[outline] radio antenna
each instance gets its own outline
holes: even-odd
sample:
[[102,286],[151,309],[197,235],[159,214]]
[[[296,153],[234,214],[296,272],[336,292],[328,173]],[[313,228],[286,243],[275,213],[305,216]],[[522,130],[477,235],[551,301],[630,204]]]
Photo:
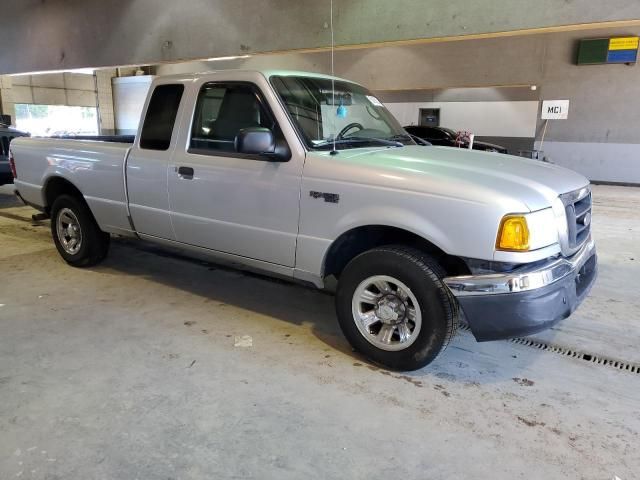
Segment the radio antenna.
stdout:
[[[331,42],[331,68],[332,100],[332,110],[335,106],[335,83],[334,56],[335,44],[334,37],[333,14],[333,0],[330,0],[330,20]],[[332,113],[333,146],[333,148],[330,154],[333,155],[337,154],[336,145],[335,118]]]

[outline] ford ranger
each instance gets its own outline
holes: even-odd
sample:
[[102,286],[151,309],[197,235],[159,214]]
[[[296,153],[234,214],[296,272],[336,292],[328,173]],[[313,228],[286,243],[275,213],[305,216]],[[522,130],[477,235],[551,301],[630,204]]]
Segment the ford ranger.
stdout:
[[569,316],[585,298],[597,275],[596,255],[591,233],[591,192],[588,180],[580,174],[549,164],[501,154],[417,145],[373,94],[360,85],[338,78],[297,71],[227,71],[156,78],[150,89],[136,137],[65,139],[16,138],[11,145],[11,164],[18,196],[51,218],[51,230],[58,252],[72,267],[97,265],[107,254],[111,235],[138,238],[222,262],[333,290],[340,327],[353,347],[374,361],[394,369],[409,370],[429,365],[446,346],[463,320],[479,342],[536,333]]

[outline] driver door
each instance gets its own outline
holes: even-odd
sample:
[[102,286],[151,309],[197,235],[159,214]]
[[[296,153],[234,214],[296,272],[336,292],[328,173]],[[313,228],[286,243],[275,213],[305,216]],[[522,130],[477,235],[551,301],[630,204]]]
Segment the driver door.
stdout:
[[236,153],[234,140],[240,129],[257,126],[269,128],[278,136],[283,134],[258,86],[249,82],[210,82],[200,85],[191,128],[183,150],[178,146],[168,170],[168,182],[172,221],[178,242],[290,267],[295,265],[295,252],[298,229],[300,185],[304,157],[294,151],[288,162],[273,162],[262,156]]

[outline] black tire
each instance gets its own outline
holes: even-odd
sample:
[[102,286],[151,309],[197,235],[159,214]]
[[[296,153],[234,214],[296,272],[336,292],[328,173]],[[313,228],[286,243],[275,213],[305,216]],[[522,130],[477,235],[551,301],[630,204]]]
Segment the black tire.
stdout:
[[[95,265],[102,261],[108,253],[110,241],[110,235],[100,230],[89,208],[83,200],[70,195],[60,195],[53,203],[51,210],[51,230],[55,245],[62,258],[69,264],[75,267],[87,267]],[[66,251],[62,244],[57,231],[57,225],[58,217],[63,209],[67,209],[71,210],[79,222],[79,226],[82,238],[78,251],[73,254]]]
[[[401,246],[384,246],[367,251],[354,258],[346,267],[340,276],[336,297],[336,310],[340,326],[345,336],[354,348],[373,361],[394,370],[416,370],[429,364],[444,350],[456,332],[458,321],[458,303],[441,279],[445,276],[445,272],[435,260],[417,249]],[[404,283],[411,291],[416,298],[422,312],[422,325],[412,343],[404,349],[395,351],[387,351],[372,344],[358,328],[352,309],[352,299],[358,287],[364,280],[379,275],[390,276]]]

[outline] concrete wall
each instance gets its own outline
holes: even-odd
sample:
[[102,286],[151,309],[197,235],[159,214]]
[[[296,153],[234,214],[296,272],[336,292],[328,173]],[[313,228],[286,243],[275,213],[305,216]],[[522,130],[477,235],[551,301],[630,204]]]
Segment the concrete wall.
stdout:
[[116,133],[112,86],[112,79],[117,74],[116,69],[102,69],[95,72],[96,77],[98,112],[98,124],[100,134],[107,135],[111,135]]
[[62,105],[96,107],[96,87],[93,75],[69,73],[57,73],[55,74],[17,76],[11,77],[11,93],[14,103],[49,105]]
[[[613,65],[585,66],[574,65],[578,39],[640,34],[640,27],[546,34],[499,38],[342,51],[336,52],[335,71],[337,75],[352,79],[387,95],[389,90],[401,91],[434,90],[450,87],[460,91],[468,87],[524,86],[536,85],[538,99],[571,99],[569,119],[550,123],[543,149],[551,160],[579,171],[594,180],[640,183],[640,109],[637,102],[640,97],[640,66]],[[225,68],[292,68],[326,73],[330,71],[329,55],[325,52],[302,54],[277,54],[230,61],[198,62],[179,65],[160,65],[156,72],[162,74]],[[535,136],[540,139],[543,125],[539,121]]]
[[60,73],[37,75],[11,76],[0,76],[0,88],[1,110],[3,114],[10,115],[15,124],[15,104],[62,105],[96,107],[96,87],[93,75],[66,72]]
[[7,76],[0,76],[0,114],[9,115],[14,125],[15,123],[15,112],[13,100],[11,93],[11,89],[12,85],[11,77]]
[[[551,99],[570,99],[569,119],[553,121],[549,124],[543,149],[552,162],[575,169],[593,180],[640,183],[640,109],[637,102],[640,97],[640,66],[613,65],[581,66],[574,65],[578,39],[640,34],[640,28],[626,28],[539,35],[505,39],[493,39],[370,50],[358,58],[356,51],[340,52],[337,73],[360,81],[375,89],[400,89],[505,85],[537,85],[540,100]],[[540,139],[543,125],[539,121],[536,138]]]
[[539,101],[539,91],[533,90],[528,86],[508,86],[506,87],[486,87],[464,88],[454,88],[423,90],[376,90],[377,98],[386,103],[427,102],[479,102],[502,101]]
[[[575,58],[575,42],[554,42],[545,50],[544,71],[542,77],[541,99],[570,99],[569,119],[549,121],[544,142],[541,148],[540,144],[543,121],[539,121],[536,148],[540,147],[551,161],[579,171],[592,179],[603,181],[640,183],[640,66],[612,65],[574,66],[571,61]],[[635,35],[640,34],[640,29],[632,30]]]
[[[3,3],[0,21],[0,73],[15,73],[76,68],[143,64],[261,52],[323,48],[330,44],[328,0],[191,0],[187,3],[168,0],[22,0]],[[564,28],[568,25],[635,20],[640,19],[640,3],[636,0],[610,0],[605,4],[591,0],[497,0],[481,2],[474,0],[334,0],[336,45],[354,45],[381,42],[434,39],[449,37],[507,33],[524,30]]]

